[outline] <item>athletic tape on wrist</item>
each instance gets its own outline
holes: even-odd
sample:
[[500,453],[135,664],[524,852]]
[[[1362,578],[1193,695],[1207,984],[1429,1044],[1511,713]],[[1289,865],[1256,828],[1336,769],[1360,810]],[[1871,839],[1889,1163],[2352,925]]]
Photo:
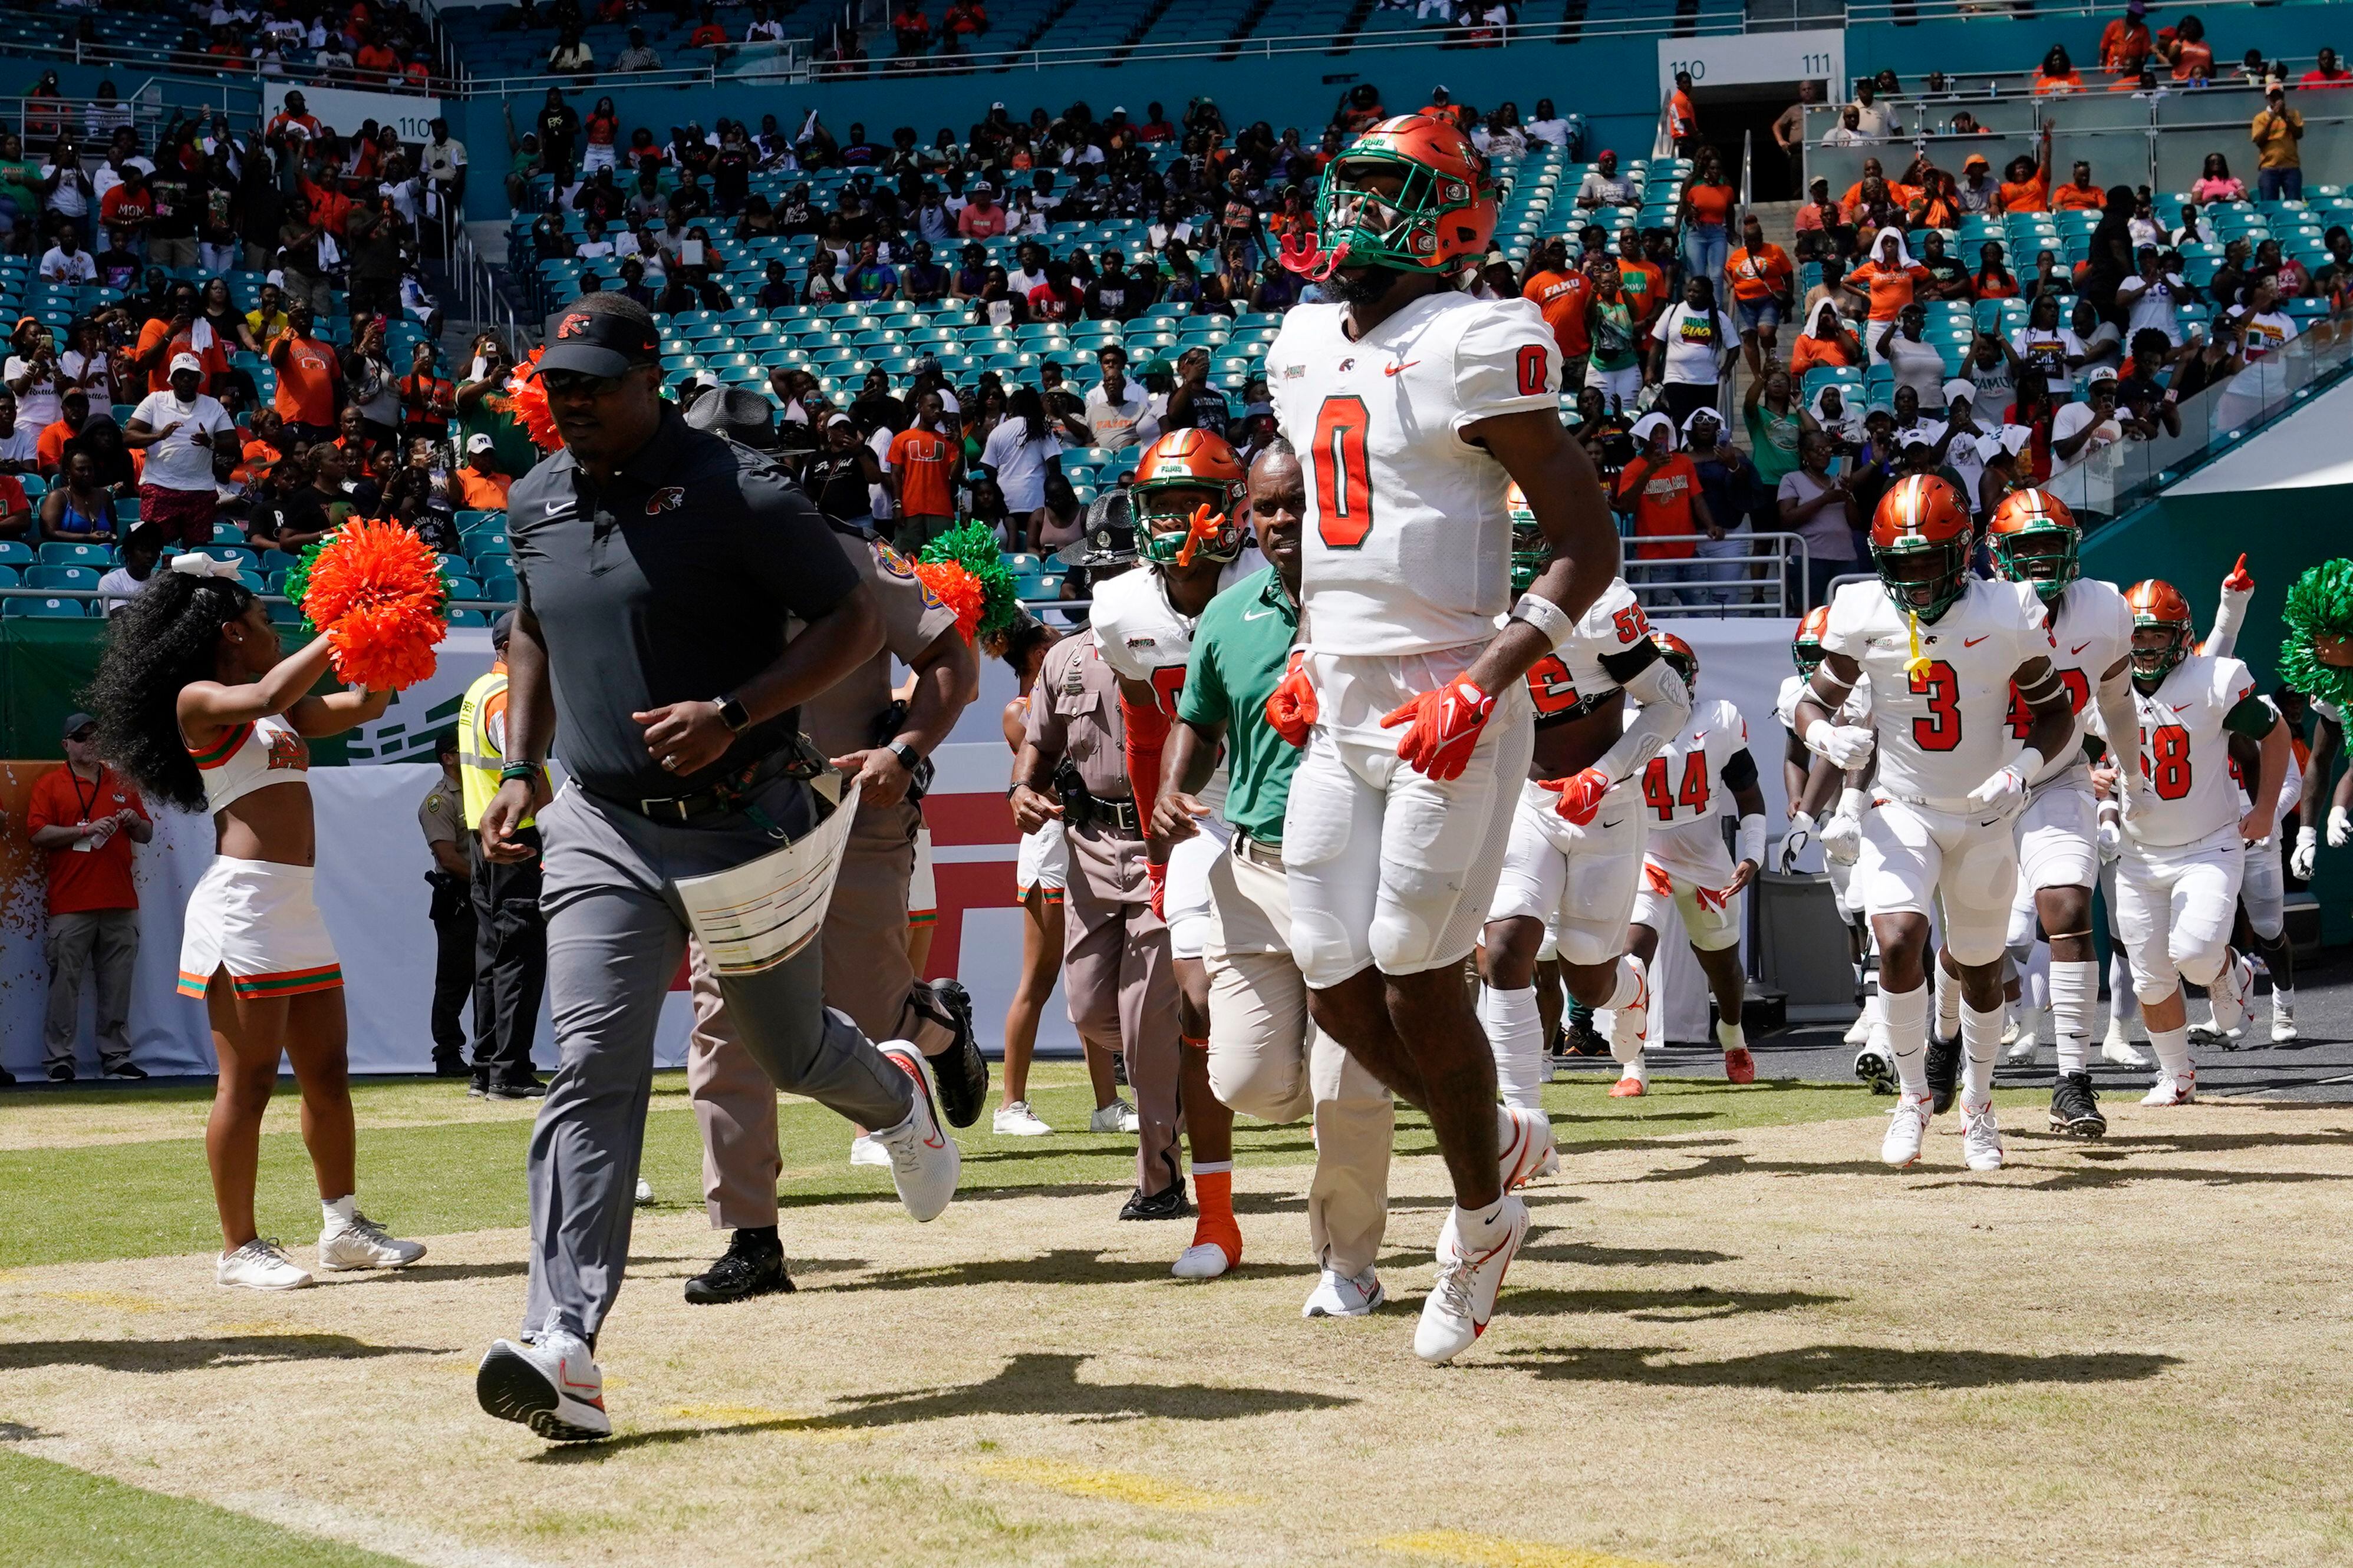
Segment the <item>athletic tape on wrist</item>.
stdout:
[[1539,631],[1552,649],[1557,651],[1575,633],[1576,620],[1558,605],[1532,593],[1524,593],[1511,611],[1510,618],[1525,622]]
[[1767,829],[1766,820],[1762,814],[1752,813],[1742,816],[1737,822],[1735,854],[1736,862],[1744,861],[1753,862],[1761,868],[1764,863]]

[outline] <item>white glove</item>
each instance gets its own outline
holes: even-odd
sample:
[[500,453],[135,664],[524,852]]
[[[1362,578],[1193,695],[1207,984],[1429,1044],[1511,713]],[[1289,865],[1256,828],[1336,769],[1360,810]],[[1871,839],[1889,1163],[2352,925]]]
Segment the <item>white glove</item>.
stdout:
[[1829,820],[1820,826],[1818,836],[1827,858],[1841,865],[1852,865],[1859,853],[1861,832],[1861,816],[1864,797],[1860,790],[1849,789],[1843,792],[1838,806]]
[[2098,850],[2103,862],[2113,861],[2120,857],[2123,836],[2121,818],[2114,812],[2102,812],[2098,818],[2096,835]]
[[1817,720],[1810,725],[1805,736],[1808,748],[1845,772],[1859,769],[1869,761],[1874,747],[1873,731],[1862,727],[1835,725],[1827,721]]
[[1794,872],[1797,862],[1814,836],[1816,825],[1811,814],[1800,811],[1792,817],[1781,844],[1776,868],[1784,876]]
[[2353,837],[2353,816],[2343,806],[2331,806],[2327,821],[2327,844],[2333,848],[2343,848]]
[[2020,765],[2010,764],[1998,770],[1968,795],[1968,799],[1978,805],[1989,808],[2007,814],[2018,808],[2026,799],[2027,779]]
[[2298,880],[2308,881],[2312,879],[2316,863],[2318,836],[2316,828],[2306,826],[2299,827],[2295,842],[2289,858],[2288,869]]

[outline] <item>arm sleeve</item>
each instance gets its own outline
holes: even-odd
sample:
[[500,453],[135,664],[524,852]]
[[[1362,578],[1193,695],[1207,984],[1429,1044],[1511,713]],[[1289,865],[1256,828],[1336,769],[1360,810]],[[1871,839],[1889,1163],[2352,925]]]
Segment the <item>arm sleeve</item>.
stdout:
[[1689,719],[1691,701],[1688,689],[1669,664],[1655,658],[1625,684],[1626,694],[1641,705],[1622,735],[1595,765],[1614,784],[1630,776],[1675,737]]
[[804,621],[814,621],[833,610],[858,587],[859,577],[813,505],[776,472],[744,476],[741,481],[748,509],[738,535],[744,567],[784,608]]
[[1736,791],[1745,789],[1757,783],[1758,771],[1751,752],[1744,746],[1733,754],[1718,773],[1726,788]]
[[2235,650],[2235,640],[2242,622],[2251,595],[2235,595],[2224,589],[2220,595],[2220,602],[2212,630],[2201,645],[2201,651],[2219,658],[2232,656]]
[[2101,681],[2094,694],[2094,705],[2111,757],[2121,766],[2127,765],[2127,758],[2137,756],[2138,745],[2137,718],[2131,693],[2129,662],[2126,670],[2110,679]]
[[1537,408],[1556,409],[1560,374],[1560,355],[1556,341],[1535,305],[1523,299],[1493,302],[1476,311],[1457,341],[1453,370],[1457,406],[1453,420],[1455,432],[1486,418]]
[[1163,753],[1168,730],[1168,717],[1156,702],[1139,706],[1122,685],[1119,700],[1123,730],[1123,745],[1131,792],[1140,816],[1148,816],[1155,802]]
[[2251,694],[2239,700],[2225,715],[2222,727],[2226,731],[2259,741],[2279,721],[2279,715],[2262,698]]

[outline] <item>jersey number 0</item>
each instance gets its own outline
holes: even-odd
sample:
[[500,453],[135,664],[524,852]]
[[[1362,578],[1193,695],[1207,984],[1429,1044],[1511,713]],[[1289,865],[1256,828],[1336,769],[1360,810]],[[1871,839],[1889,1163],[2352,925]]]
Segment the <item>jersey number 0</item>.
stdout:
[[1320,535],[1324,544],[1336,550],[1359,548],[1372,528],[1372,499],[1367,447],[1369,412],[1363,399],[1354,395],[1327,397],[1318,414],[1314,436],[1313,461],[1315,478]]

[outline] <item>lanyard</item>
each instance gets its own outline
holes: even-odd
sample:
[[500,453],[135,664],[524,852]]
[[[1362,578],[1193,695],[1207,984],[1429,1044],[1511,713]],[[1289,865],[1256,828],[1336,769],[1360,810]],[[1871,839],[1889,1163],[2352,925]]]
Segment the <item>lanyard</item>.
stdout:
[[76,795],[80,822],[88,823],[91,810],[103,789],[104,766],[101,763],[97,780],[93,782],[89,798],[85,800],[82,795],[81,782],[69,764],[68,773]]

